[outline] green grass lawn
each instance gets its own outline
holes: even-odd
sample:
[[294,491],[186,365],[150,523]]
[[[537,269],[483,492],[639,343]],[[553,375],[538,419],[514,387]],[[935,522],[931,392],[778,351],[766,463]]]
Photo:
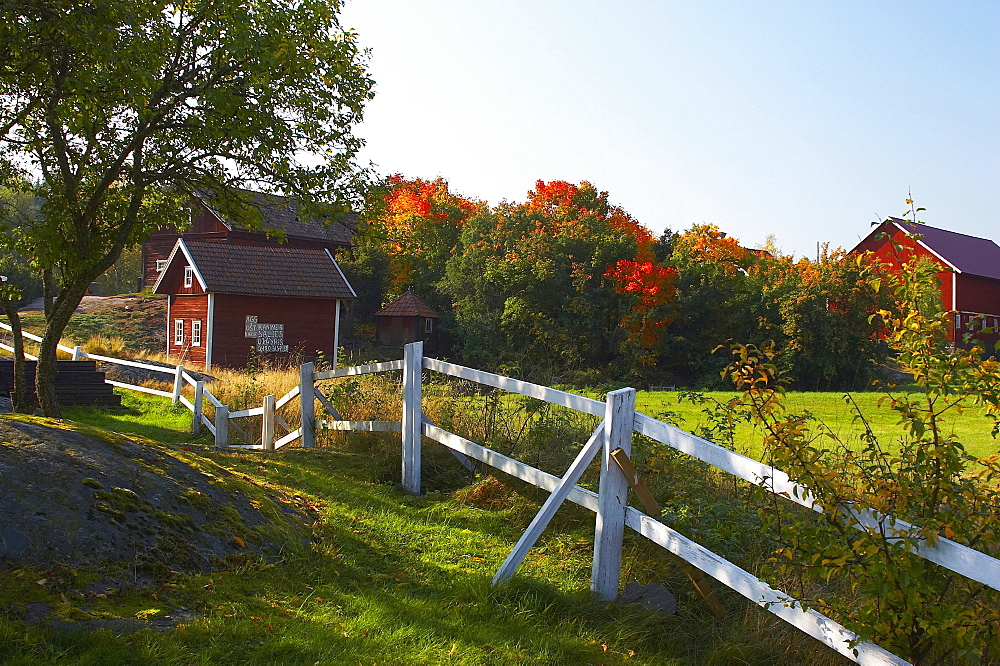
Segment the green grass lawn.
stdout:
[[[220,467],[237,481],[262,486],[272,496],[312,507],[311,542],[289,548],[272,562],[246,558],[219,572],[175,574],[152,589],[93,599],[63,598],[51,572],[15,568],[0,573],[0,662],[7,664],[509,664],[837,664],[841,658],[725,588],[718,591],[730,614],[725,621],[714,620],[671,555],[632,533],[626,535],[623,581],[664,584],[678,596],[680,615],[667,617],[638,607],[598,604],[588,598],[593,531],[593,515],[572,505],[562,509],[508,586],[490,587],[491,577],[545,498],[542,494],[505,480],[505,486],[469,479],[470,485],[416,497],[405,494],[396,484],[379,482],[386,468],[395,469],[391,441],[361,434],[314,450],[288,449],[270,454],[196,446],[156,445],[220,476]],[[67,410],[73,420],[179,443],[190,441],[187,410],[173,410],[164,399],[133,394],[123,410]],[[170,631],[117,632],[107,629],[74,632],[27,625],[18,619],[30,601],[48,601],[60,618],[76,620],[153,619],[183,612],[187,618]],[[425,457],[455,465],[445,452],[425,444]]]
[[[862,425],[855,420],[842,392],[788,392],[786,400],[789,410],[795,413],[810,413],[847,443],[853,445],[858,443]],[[704,411],[710,403],[699,405],[680,399],[681,394],[677,392],[655,392],[639,391],[637,395],[637,410],[651,416],[665,415],[663,419],[692,433],[709,422]],[[992,422],[986,418],[981,410],[967,410],[949,415],[946,422],[972,455],[984,457],[1000,452],[1000,442],[992,438],[990,431]],[[871,392],[852,394],[881,442],[890,447],[897,442],[900,432],[898,415],[885,404],[879,406],[878,402],[885,394]],[[760,456],[762,435],[747,424],[739,424],[736,437],[736,450],[750,457]],[[732,392],[704,392],[705,398],[724,403],[737,395]]]

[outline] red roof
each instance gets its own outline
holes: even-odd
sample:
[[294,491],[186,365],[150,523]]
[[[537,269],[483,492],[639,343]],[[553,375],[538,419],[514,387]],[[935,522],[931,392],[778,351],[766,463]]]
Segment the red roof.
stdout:
[[922,237],[917,242],[957,272],[1000,280],[1000,246],[991,240],[967,235],[911,222],[903,219],[890,217],[878,227],[851,252],[855,251],[870,238],[879,233],[886,231],[885,226],[893,226],[908,234],[918,234]]
[[178,265],[192,265],[198,280],[205,292],[255,295],[336,299],[354,299],[356,295],[329,252],[324,249],[241,245],[178,239],[154,290],[158,294],[166,275]]
[[403,295],[391,302],[375,313],[378,316],[401,317],[410,317],[417,316],[429,318],[439,318],[439,315],[423,301],[412,292],[406,291]]

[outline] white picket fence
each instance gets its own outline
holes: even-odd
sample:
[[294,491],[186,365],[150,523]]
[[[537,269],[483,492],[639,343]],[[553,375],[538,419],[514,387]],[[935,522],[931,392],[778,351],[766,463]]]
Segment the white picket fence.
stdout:
[[[423,342],[406,345],[404,360],[316,372],[311,362],[300,366],[299,384],[279,399],[267,395],[261,407],[232,412],[180,366],[168,368],[86,354],[77,349],[60,348],[79,357],[140,367],[175,375],[172,393],[112,381],[113,386],[166,396],[192,410],[194,433],[204,424],[215,436],[216,445],[228,446],[228,428],[233,418],[262,416],[261,444],[241,446],[274,451],[298,439],[305,448],[314,447],[316,430],[401,432],[402,447],[402,484],[411,493],[420,493],[421,446],[424,437],[448,447],[470,469],[474,459],[551,493],[493,578],[497,584],[512,576],[561,504],[567,499],[596,513],[596,524],[591,589],[596,599],[611,601],[618,597],[624,528],[630,528],[751,601],[858,664],[904,664],[909,663],[871,642],[858,641],[857,635],[824,615],[801,606],[795,599],[626,503],[628,483],[610,454],[618,448],[630,455],[632,432],[637,432],[807,508],[822,511],[807,488],[794,483],[783,472],[635,411],[635,390],[630,388],[609,393],[605,402],[423,356]],[[422,412],[423,371],[428,370],[537,399],[602,418],[601,423],[562,477],[557,477],[433,425]],[[315,383],[349,376],[402,370],[403,404],[401,421],[351,421],[342,419]],[[923,558],[1000,591],[1000,560],[943,537],[930,544],[922,541],[913,551]],[[913,528],[908,523],[867,510],[851,514],[856,528],[903,536]],[[585,469],[600,452],[602,461],[597,493],[576,485]],[[300,428],[292,429],[275,412],[295,398],[300,398]],[[200,411],[205,398],[215,406],[214,423]],[[196,387],[194,402],[180,394],[184,381]],[[331,418],[315,416],[316,399]],[[275,422],[289,432],[275,440]]]

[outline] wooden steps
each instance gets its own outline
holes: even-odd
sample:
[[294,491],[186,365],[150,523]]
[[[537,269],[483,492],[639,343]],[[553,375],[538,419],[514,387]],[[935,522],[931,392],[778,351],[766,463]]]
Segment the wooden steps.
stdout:
[[[82,360],[78,361],[58,360],[57,364],[56,393],[59,403],[65,405],[100,406],[121,406],[121,396],[115,394],[111,385],[105,383],[105,372],[97,369],[96,362],[92,360]],[[0,394],[6,395],[13,391],[13,358],[0,358]],[[27,382],[33,393],[36,361],[25,360],[25,370]]]

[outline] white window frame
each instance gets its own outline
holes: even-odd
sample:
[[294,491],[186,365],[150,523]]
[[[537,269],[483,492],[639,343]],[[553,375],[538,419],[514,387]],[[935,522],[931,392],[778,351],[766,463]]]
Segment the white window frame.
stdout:
[[184,280],[183,285],[185,288],[189,288],[193,286],[193,266],[185,266],[184,271]]
[[425,333],[432,333],[433,331],[433,319],[431,318],[426,318],[425,325]]
[[191,335],[191,343],[193,347],[200,347],[202,344],[202,320],[192,320]]
[[162,273],[165,269],[167,267],[168,261],[167,259],[159,259],[155,261],[156,271],[158,273]]
[[174,346],[183,346],[184,342],[184,319],[174,319]]

